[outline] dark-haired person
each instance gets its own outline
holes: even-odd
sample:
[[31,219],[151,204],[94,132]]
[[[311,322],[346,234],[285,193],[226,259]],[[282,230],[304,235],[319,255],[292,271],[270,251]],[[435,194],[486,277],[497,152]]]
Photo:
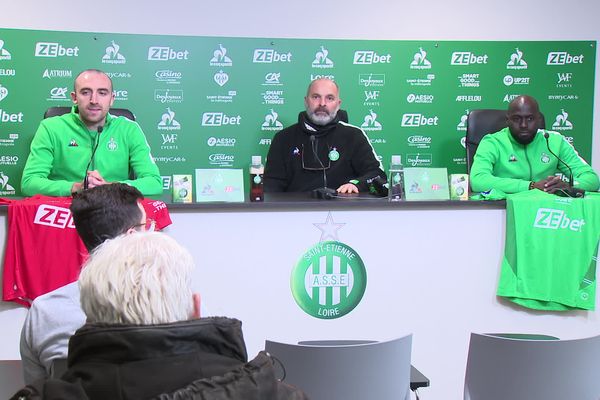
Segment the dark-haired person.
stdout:
[[572,170],[574,187],[588,191],[597,191],[599,186],[599,177],[588,163],[580,156],[573,147],[560,133],[539,129],[540,113],[538,103],[533,97],[524,95],[516,98],[509,104],[506,118],[508,126],[498,132],[484,136],[477,149],[470,174],[471,189],[475,192],[484,192],[494,189],[508,194],[537,189],[553,194],[558,190],[567,188],[569,184],[554,174],[560,173],[568,177],[571,172],[549,151],[548,147]]
[[367,136],[361,129],[341,121],[338,114],[341,103],[338,85],[332,80],[323,78],[312,81],[308,87],[305,99],[305,112],[300,112],[298,123],[284,129],[276,134],[270,146],[265,167],[264,184],[265,192],[304,192],[324,187],[324,172],[327,178],[327,185],[341,193],[356,193],[368,190],[367,180],[379,176],[385,182],[383,169]]
[[[50,376],[53,359],[66,358],[68,341],[72,334],[85,323],[85,317],[79,302],[79,289],[76,281],[36,298],[33,302],[25,320],[21,333],[20,348],[25,382],[30,383],[38,379]],[[122,234],[146,229],[147,222],[146,213],[141,203],[143,197],[139,190],[126,184],[116,183],[97,187],[75,194],[70,208],[76,229],[86,248],[91,252],[104,241]],[[151,222],[147,228],[153,228]]]
[[[24,196],[39,194],[50,196],[68,196],[83,189],[87,164],[92,160],[87,175],[89,188],[113,182],[122,182],[137,187],[143,195],[157,195],[162,193],[162,183],[158,168],[150,154],[150,148],[140,127],[137,123],[124,117],[116,117],[109,114],[109,110],[114,101],[112,81],[104,72],[94,69],[89,69],[79,73],[74,82],[74,89],[71,95],[74,106],[69,114],[44,119],[40,124],[31,144],[30,151],[22,176],[21,189]],[[129,179],[130,170],[135,174],[135,179]]]

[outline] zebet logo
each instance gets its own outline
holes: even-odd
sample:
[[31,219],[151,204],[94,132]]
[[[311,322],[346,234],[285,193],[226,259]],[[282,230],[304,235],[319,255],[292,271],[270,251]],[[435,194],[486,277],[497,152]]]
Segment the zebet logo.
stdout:
[[373,51],[357,51],[354,53],[353,64],[358,65],[384,64],[388,64],[391,63],[391,54],[380,55]]
[[64,229],[67,228],[75,228],[70,210],[67,208],[59,207],[51,205],[43,204],[38,207],[34,220],[34,224],[44,225],[52,227]]
[[291,276],[291,285],[293,297],[302,310],[314,317],[322,319],[331,319],[338,318],[349,313],[358,305],[364,294],[367,280],[365,266],[359,255],[350,247],[338,241],[324,241],[313,246],[304,253],[293,270]]
[[292,57],[292,53],[290,52],[285,53],[281,54],[274,50],[270,49],[255,49],[253,56],[253,63],[263,63],[286,62],[291,62]]
[[43,42],[37,42],[35,49],[35,57],[54,57],[52,58],[61,57],[78,57],[78,53],[79,49],[77,46],[71,48],[65,47],[61,44],[57,43]]
[[585,219],[572,219],[567,216],[564,210],[545,208],[539,208],[536,215],[533,227],[544,229],[551,229],[555,230],[564,229],[570,230],[576,232],[581,232],[585,223]]
[[451,65],[460,65],[483,64],[487,64],[488,59],[488,55],[476,55],[470,52],[453,52],[451,58]]
[[207,112],[203,113],[202,120],[202,126],[214,126],[235,125],[240,125],[241,116],[228,116],[223,113],[219,112]]
[[189,50],[177,51],[169,47],[164,47],[154,46],[148,48],[148,60],[155,61],[183,60],[187,60],[189,55]]
[[401,127],[409,127],[432,126],[438,126],[438,116],[432,117],[426,117],[421,114],[403,114],[402,118]]
[[566,52],[549,52],[547,59],[547,65],[556,65],[579,64],[583,64],[584,55],[580,55],[574,56]]

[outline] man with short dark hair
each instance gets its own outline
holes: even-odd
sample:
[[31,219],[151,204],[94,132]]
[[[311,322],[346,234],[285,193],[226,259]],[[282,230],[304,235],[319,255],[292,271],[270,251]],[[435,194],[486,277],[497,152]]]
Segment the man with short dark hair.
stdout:
[[265,167],[264,182],[266,192],[303,192],[325,187],[324,174],[326,175],[327,185],[341,193],[357,193],[368,189],[367,180],[379,177],[385,182],[385,173],[366,134],[360,129],[340,120],[338,112],[341,104],[338,85],[332,80],[323,78],[312,81],[308,87],[305,99],[305,112],[300,112],[298,123],[280,131],[274,137],[269,150]]
[[[508,194],[537,189],[550,193],[568,188],[569,184],[555,174],[560,173],[570,177],[570,172],[564,164],[568,165],[573,173],[573,183],[575,188],[590,191],[598,191],[599,183],[598,176],[586,161],[580,157],[573,147],[560,133],[538,129],[539,121],[541,117],[537,101],[531,96],[523,95],[516,98],[510,103],[506,117],[508,126],[497,133],[485,135],[478,146],[470,173],[471,187],[474,192],[482,192],[494,189]],[[560,162],[552,152],[558,156],[564,163]]]
[[[53,196],[67,196],[83,189],[85,179],[89,188],[113,182],[124,182],[136,187],[145,195],[156,195],[162,193],[162,183],[158,169],[150,154],[150,148],[140,127],[137,123],[124,117],[114,117],[108,113],[114,101],[112,81],[104,72],[96,69],[89,69],[82,72],[76,77],[71,97],[74,105],[70,113],[45,119],[40,124],[31,144],[30,153],[24,169],[21,184],[22,193],[26,196],[38,194]],[[130,179],[130,169],[135,175],[136,179]],[[90,170],[85,169],[89,165]]]
[[[77,281],[35,298],[27,315],[22,329],[20,346],[25,382],[30,383],[38,379],[50,376],[53,359],[66,358],[68,341],[72,334],[85,323],[85,316],[80,305]],[[116,183],[89,189],[75,195],[70,208],[77,231],[89,252],[104,241],[125,233],[144,229],[147,222],[146,213],[141,204],[143,197],[139,190],[126,184]]]

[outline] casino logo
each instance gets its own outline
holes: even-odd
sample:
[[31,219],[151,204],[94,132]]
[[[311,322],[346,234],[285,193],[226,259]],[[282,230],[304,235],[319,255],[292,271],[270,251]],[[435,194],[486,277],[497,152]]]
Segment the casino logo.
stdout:
[[[330,212],[325,223],[319,223],[313,224],[322,231],[320,242],[312,246],[303,254],[291,273],[291,288],[293,297],[300,308],[308,314],[316,318],[325,319],[332,319],[339,318],[351,312],[360,302],[366,290],[367,276],[364,263],[356,251],[349,246],[337,240],[337,231],[346,224],[334,222]],[[334,239],[323,241],[327,238]]]

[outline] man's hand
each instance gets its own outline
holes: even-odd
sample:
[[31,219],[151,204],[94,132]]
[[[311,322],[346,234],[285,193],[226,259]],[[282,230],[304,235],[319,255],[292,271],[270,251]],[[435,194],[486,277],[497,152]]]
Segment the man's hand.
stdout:
[[88,179],[88,188],[92,188],[98,186],[104,185],[110,183],[104,180],[104,179],[97,170],[92,170],[94,171],[88,171],[87,175]]
[[351,183],[347,183],[342,185],[337,189],[338,194],[339,193],[359,193],[359,191],[357,187],[353,184]]
[[556,176],[550,176],[545,179],[535,182],[534,183],[533,187],[548,193],[552,194],[558,190],[568,188],[568,183],[564,182],[560,177]]
[[74,182],[71,189],[71,193],[72,195],[74,194],[82,191],[83,189],[83,183],[81,182]]

